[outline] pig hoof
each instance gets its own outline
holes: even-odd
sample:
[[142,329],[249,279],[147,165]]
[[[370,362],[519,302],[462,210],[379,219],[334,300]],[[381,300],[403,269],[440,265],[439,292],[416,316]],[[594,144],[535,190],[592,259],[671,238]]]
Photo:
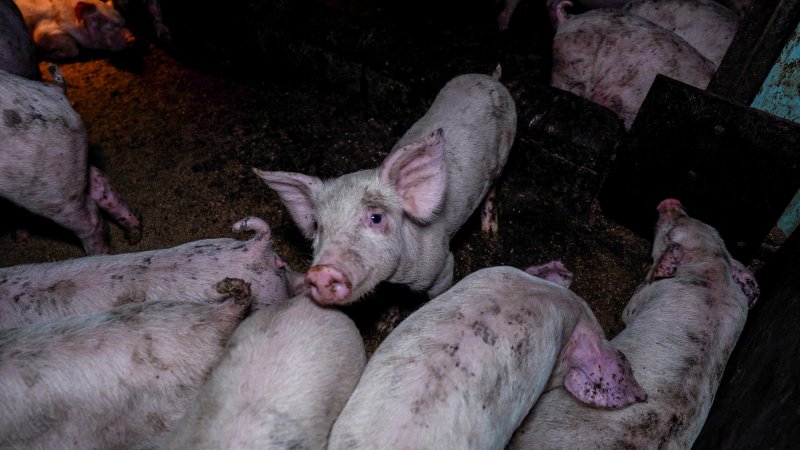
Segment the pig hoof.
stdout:
[[340,271],[332,266],[324,265],[317,265],[310,268],[306,276],[306,281],[311,289],[311,295],[314,300],[321,304],[341,304],[346,303],[349,298],[351,291],[351,284],[348,278]]
[[133,222],[137,225],[130,226],[126,228],[124,233],[124,237],[126,241],[129,245],[135,245],[141,242],[142,237],[142,233],[141,216],[135,216],[135,221]]

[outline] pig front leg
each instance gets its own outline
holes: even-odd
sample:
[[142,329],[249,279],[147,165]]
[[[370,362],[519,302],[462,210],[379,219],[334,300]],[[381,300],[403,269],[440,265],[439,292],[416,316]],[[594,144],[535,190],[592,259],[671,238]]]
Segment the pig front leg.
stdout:
[[98,206],[107,212],[122,226],[126,233],[126,240],[132,245],[137,243],[141,240],[142,228],[141,221],[139,217],[130,211],[129,207],[118,195],[111,185],[107,177],[94,166],[90,166],[90,185],[89,189],[90,195],[97,203]]
[[443,270],[440,272],[438,277],[431,288],[426,292],[431,300],[446,291],[452,286],[454,273],[454,256],[452,252],[448,252],[448,253]]

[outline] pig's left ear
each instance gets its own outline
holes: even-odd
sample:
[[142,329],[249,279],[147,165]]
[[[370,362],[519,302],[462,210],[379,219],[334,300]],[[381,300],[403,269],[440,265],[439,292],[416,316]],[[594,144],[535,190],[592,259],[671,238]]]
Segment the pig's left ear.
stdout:
[[748,299],[748,307],[751,308],[756,302],[760,294],[760,289],[756,280],[752,273],[738,261],[732,259],[732,278],[740,287]]
[[617,409],[636,402],[643,402],[647,400],[647,393],[636,380],[629,362],[622,352],[614,348],[596,331],[581,320],[577,324],[568,344],[564,350],[564,356],[571,367],[564,380],[564,387],[581,402],[596,408]]
[[678,267],[680,264],[684,256],[684,252],[681,246],[676,243],[671,243],[662,254],[653,271],[652,278],[654,280],[674,277]]
[[394,186],[399,194],[404,211],[415,219],[423,222],[432,220],[444,202],[447,182],[447,174],[444,156],[444,141],[442,128],[433,133],[420,141],[404,146],[392,152],[382,164],[378,170],[382,181]]
[[75,6],[75,15],[78,20],[81,21],[85,20],[85,17],[92,14],[96,12],[97,8],[96,5],[90,3],[78,1]]

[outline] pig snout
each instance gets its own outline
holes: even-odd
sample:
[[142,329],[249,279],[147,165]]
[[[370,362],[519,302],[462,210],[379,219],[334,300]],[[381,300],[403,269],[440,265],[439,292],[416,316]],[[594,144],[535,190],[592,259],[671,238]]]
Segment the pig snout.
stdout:
[[310,268],[307,273],[305,278],[306,282],[311,288],[311,295],[314,300],[321,304],[341,304],[346,303],[350,296],[352,285],[348,277],[338,269],[330,265],[317,265]]
[[136,37],[127,28],[123,28],[120,32],[118,40],[120,48],[129,48],[133,46],[136,42]]
[[668,223],[680,217],[685,217],[687,215],[681,202],[675,199],[666,199],[661,201],[656,208],[660,216],[658,222],[660,224]]

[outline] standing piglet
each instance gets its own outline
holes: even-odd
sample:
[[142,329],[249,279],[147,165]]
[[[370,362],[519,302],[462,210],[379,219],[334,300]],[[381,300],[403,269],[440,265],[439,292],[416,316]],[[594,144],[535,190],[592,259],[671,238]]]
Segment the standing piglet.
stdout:
[[679,36],[645,19],[619,10],[605,9],[594,10],[575,16],[568,15],[563,8],[568,1],[561,0],[559,7],[558,25],[553,44],[553,62],[551,85],[583,97],[611,109],[623,119],[626,128],[630,128],[639,109],[657,74],[665,75],[704,90],[715,71],[715,65]]
[[0,448],[50,449],[152,449],[183,414],[221,355],[229,337],[241,320],[249,305],[245,285],[239,280],[227,280],[222,284],[239,283],[233,290],[243,293],[217,304],[205,304],[165,301],[123,306],[103,313],[73,317],[60,321],[0,331]]
[[271,248],[269,227],[262,219],[251,217],[238,222],[233,227],[234,231],[255,230],[255,236],[247,242],[226,238],[201,240],[166,249],[127,254],[92,256],[62,261],[0,268],[0,328],[6,328],[102,311],[128,303],[140,303],[169,298],[179,298],[192,302],[216,302],[224,295],[216,292],[215,284],[222,278],[238,278],[248,283],[254,298],[254,309],[281,301],[293,296],[295,285],[303,287],[302,275],[292,272]]
[[427,113],[409,129],[378,168],[351,173],[325,181],[299,173],[255,171],[281,198],[296,223],[308,238],[313,238],[314,258],[306,277],[314,300],[324,304],[342,304],[356,301],[383,280],[408,285],[414,290],[427,291],[432,298],[444,291],[453,283],[453,256],[449,248],[450,239],[477,207],[504,166],[516,132],[515,104],[508,91],[496,78],[479,74],[466,74],[452,79],[440,91]]
[[[409,316],[384,340],[370,359],[356,388],[331,431],[329,449],[502,449],[542,392],[563,384],[581,402],[600,408],[619,408],[646,398],[646,394],[637,384],[624,355],[608,345],[595,318],[585,302],[563,286],[509,267],[496,267],[475,272]],[[564,266],[551,264],[528,271],[555,281],[566,278],[552,272]]]
[[660,202],[651,269],[622,313],[626,328],[610,342],[626,354],[638,381],[649,394],[648,402],[615,411],[598,411],[575,402],[564,389],[556,389],[543,395],[514,437],[509,449],[573,449],[594,448],[689,449],[702,428],[729,356],[745,323],[748,307],[753,305],[758,295],[758,288],[751,274],[730,256],[716,230],[688,216],[679,202],[671,199]]
[[0,195],[28,210],[52,220],[77,234],[88,254],[107,253],[104,232],[104,222],[98,211],[98,206],[110,214],[126,231],[130,243],[137,243],[141,237],[141,221],[118,196],[103,173],[88,163],[88,140],[86,128],[79,115],[74,111],[61,86],[45,84],[0,71],[0,186]]
[[135,43],[135,37],[125,25],[124,19],[112,6],[99,0],[15,0],[24,17],[26,25],[32,34],[35,44],[45,58],[52,59],[72,58],[78,55],[81,47],[90,49],[111,50],[115,51],[129,48]]
[[646,19],[678,35],[714,64],[715,69],[719,66],[737,30],[737,18],[735,13],[714,0],[637,0],[628,4],[623,10],[629,13]]
[[40,75],[35,55],[34,45],[19,9],[12,0],[0,0],[0,69],[13,74],[32,79],[39,79]]
[[221,449],[324,449],[331,426],[352,392],[364,367],[366,357],[361,335],[352,320],[339,310],[320,306],[306,296],[299,296],[281,304],[271,306],[249,317],[235,332],[225,353],[184,417],[167,440],[166,449],[216,450]]

